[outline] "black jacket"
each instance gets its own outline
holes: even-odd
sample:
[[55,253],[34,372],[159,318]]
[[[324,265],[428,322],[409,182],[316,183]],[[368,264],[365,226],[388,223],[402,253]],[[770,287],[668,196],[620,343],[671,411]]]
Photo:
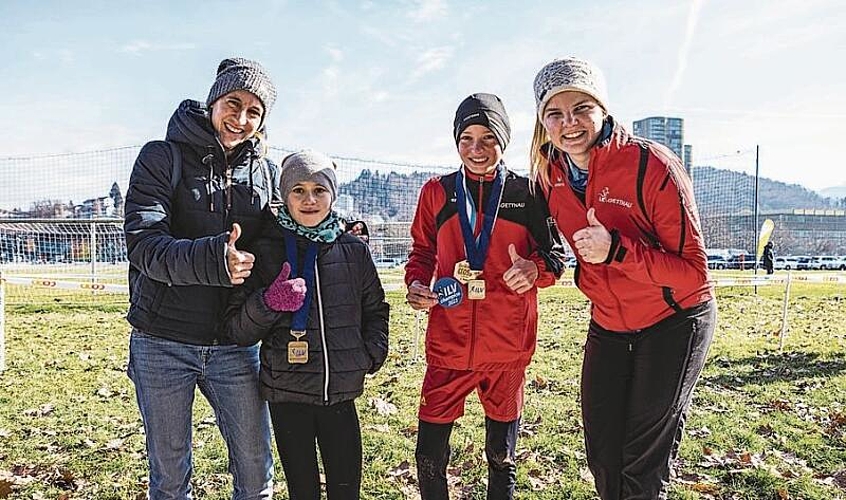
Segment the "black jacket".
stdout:
[[[320,405],[329,405],[354,399],[362,393],[365,374],[377,371],[385,361],[388,351],[388,326],[389,306],[367,245],[357,237],[346,233],[330,244],[321,244],[318,252],[315,294],[311,302],[307,323],[307,334],[300,339],[309,343],[308,363],[291,365],[288,361],[288,342],[296,339],[290,334],[292,313],[271,311],[264,303],[263,296],[265,289],[277,276],[286,258],[285,231],[269,215],[266,229],[255,245],[256,265],[246,282],[234,290],[226,314],[226,324],[230,337],[239,345],[251,345],[261,340],[261,357],[260,390],[263,398],[271,402],[290,402]],[[297,236],[300,268],[308,241]]]
[[[129,272],[130,306],[127,318],[131,326],[150,334],[189,344],[210,345],[221,343],[222,315],[231,286],[225,260],[225,249],[232,223],[239,222],[243,233],[235,247],[248,245],[259,231],[262,212],[272,197],[278,199],[277,169],[270,161],[260,158],[255,141],[247,141],[239,145],[228,160],[215,136],[205,104],[188,100],[182,102],[169,121],[166,138],[178,144],[182,158],[182,170],[178,185],[172,190],[173,160],[169,145],[163,141],[148,142],[141,150],[134,164],[126,197],[124,228],[130,265]],[[227,187],[227,177],[231,172],[231,186]]]

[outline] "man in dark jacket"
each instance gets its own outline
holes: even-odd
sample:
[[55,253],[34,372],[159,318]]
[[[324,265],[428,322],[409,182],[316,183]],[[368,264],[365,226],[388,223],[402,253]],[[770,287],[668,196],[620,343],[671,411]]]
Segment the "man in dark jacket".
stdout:
[[133,168],[126,197],[125,229],[129,262],[130,306],[127,318],[132,327],[128,373],[133,382],[145,429],[150,473],[149,499],[185,499],[191,497],[191,441],[193,396],[197,386],[208,399],[228,448],[235,500],[272,498],[272,459],[268,411],[258,392],[258,347],[239,347],[223,339],[221,314],[233,286],[241,284],[249,274],[255,257],[239,249],[257,235],[262,212],[274,196],[276,166],[263,157],[262,130],[277,93],[262,65],[242,58],[223,59],[205,103],[189,100],[182,102],[168,123],[167,141],[150,141],[141,150]]

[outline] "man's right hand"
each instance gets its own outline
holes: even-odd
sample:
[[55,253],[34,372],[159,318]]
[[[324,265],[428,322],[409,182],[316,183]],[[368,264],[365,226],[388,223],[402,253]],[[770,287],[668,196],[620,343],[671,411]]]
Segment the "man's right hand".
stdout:
[[438,304],[438,299],[437,294],[432,291],[418,280],[414,280],[408,287],[408,291],[406,297],[408,303],[414,310],[427,310]]

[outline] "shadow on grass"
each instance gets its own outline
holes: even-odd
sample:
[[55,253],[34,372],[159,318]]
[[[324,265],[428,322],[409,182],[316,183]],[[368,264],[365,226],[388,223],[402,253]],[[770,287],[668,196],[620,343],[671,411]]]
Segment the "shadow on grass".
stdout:
[[711,359],[709,363],[715,365],[720,373],[715,375],[703,375],[701,380],[706,383],[724,386],[741,386],[751,384],[761,385],[787,381],[794,381],[822,377],[827,378],[841,373],[846,372],[846,359],[842,358],[832,359],[820,359],[820,355],[815,353],[774,353],[735,359],[728,359],[721,357]]

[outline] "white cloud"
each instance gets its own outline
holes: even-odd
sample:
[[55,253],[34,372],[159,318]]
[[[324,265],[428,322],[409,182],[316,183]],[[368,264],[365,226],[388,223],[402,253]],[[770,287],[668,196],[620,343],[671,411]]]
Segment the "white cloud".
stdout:
[[62,49],[58,51],[58,55],[61,62],[65,64],[72,64],[75,60],[75,56],[74,52],[68,49]]
[[396,47],[398,44],[394,37],[390,34],[389,30],[378,28],[374,26],[365,24],[360,26],[360,30],[362,34],[374,39],[389,47]]
[[427,50],[418,56],[416,62],[416,66],[410,77],[410,82],[414,82],[426,74],[442,69],[453,54],[453,47],[435,47]]
[[341,62],[344,58],[344,52],[340,49],[334,46],[330,45],[325,45],[324,49],[332,60],[335,62]]
[[407,13],[407,17],[416,23],[420,23],[432,21],[439,18],[445,17],[448,11],[448,8],[444,0],[415,0],[416,7],[411,10]]
[[330,66],[323,69],[321,73],[321,77],[323,90],[326,97],[334,97],[338,95],[340,87],[340,77],[339,79],[340,70],[335,66]]
[[665,98],[665,108],[672,104],[673,97],[680,86],[687,66],[688,58],[692,41],[695,34],[697,24],[704,1],[705,0],[692,0],[686,23],[686,27],[683,40],[679,47],[676,70],[673,76],[669,89]]
[[157,51],[179,51],[192,50],[196,48],[195,44],[189,43],[159,44],[143,40],[135,40],[122,46],[117,50],[120,52],[138,55],[144,52]]

